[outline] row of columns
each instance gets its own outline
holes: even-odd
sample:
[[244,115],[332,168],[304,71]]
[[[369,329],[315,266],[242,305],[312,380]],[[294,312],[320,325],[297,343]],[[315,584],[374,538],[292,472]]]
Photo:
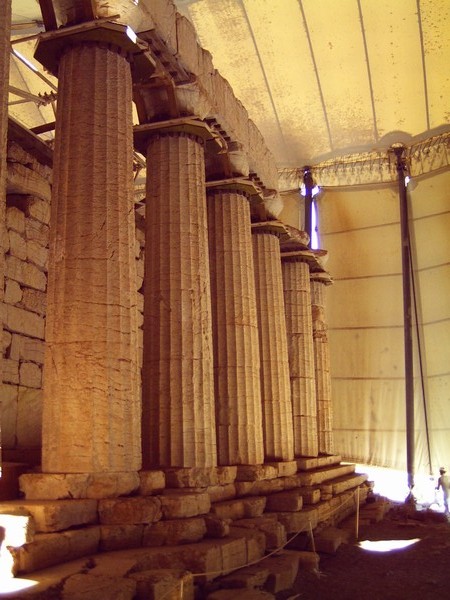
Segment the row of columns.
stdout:
[[212,467],[218,465],[257,465],[267,461],[290,461],[296,456],[316,456],[322,449],[316,423],[325,426],[323,438],[330,441],[329,395],[323,298],[317,291],[313,313],[311,307],[308,265],[299,260],[282,261],[277,233],[263,228],[251,234],[249,199],[238,187],[209,187],[206,194],[204,145],[201,136],[169,127],[150,130],[146,136],[147,174],[146,252],[144,294],[144,353],[142,375],[142,407],[140,403],[136,334],[136,300],[134,266],[131,91],[132,85],[128,58],[118,47],[92,42],[69,45],[60,57],[48,291],[43,424],[43,471],[50,473],[126,472],[153,467]]

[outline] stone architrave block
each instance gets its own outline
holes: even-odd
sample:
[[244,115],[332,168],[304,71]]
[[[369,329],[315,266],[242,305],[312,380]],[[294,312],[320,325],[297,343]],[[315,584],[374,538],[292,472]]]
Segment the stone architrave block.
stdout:
[[6,207],[6,226],[8,230],[12,230],[22,235],[25,231],[25,215],[23,211],[14,206]]
[[12,551],[16,567],[14,572],[26,574],[58,564],[69,561],[98,552],[100,535],[98,526],[93,526],[80,529],[74,529],[63,532],[37,534],[32,542]]
[[112,572],[109,576],[103,575],[95,575],[89,573],[77,573],[65,579],[62,591],[60,596],[61,600],[92,600],[96,599],[121,600],[132,600],[136,598],[136,582],[132,579],[128,578],[114,577]]
[[28,262],[21,260],[14,256],[10,255],[6,257],[6,276],[16,281],[20,284],[28,287],[42,291],[46,291],[47,280],[46,275],[36,266]]
[[207,532],[207,527],[203,518],[190,518],[184,519],[164,520],[145,527],[144,532],[142,546],[157,546],[168,545],[170,546],[197,542],[203,539]]
[[267,497],[266,509],[270,511],[289,511],[293,512],[300,511],[303,506],[303,499],[300,493],[296,490],[291,490],[273,494]]
[[165,476],[164,471],[158,470],[154,470],[150,471],[142,471],[139,473],[140,483],[139,491],[142,496],[148,496],[160,493],[165,489],[166,485],[166,480]]
[[19,362],[15,360],[5,358],[2,362],[3,376],[3,382],[10,384],[19,384]]
[[136,492],[139,488],[139,476],[138,472],[129,471],[125,472],[97,473],[90,473],[87,480],[86,497],[95,499],[108,498],[115,498]]
[[17,548],[23,546],[24,544],[32,542],[35,534],[35,524],[33,519],[27,510],[15,505],[11,505],[0,503],[0,528],[4,530],[3,537],[1,545]]
[[42,372],[40,366],[33,362],[21,362],[19,369],[19,377],[20,385],[26,387],[31,388],[35,388],[40,389],[42,385]]
[[18,391],[17,414],[17,424],[16,428],[17,444],[20,447],[40,447],[42,436],[42,390],[19,386]]
[[101,524],[112,525],[150,523],[157,521],[162,517],[160,497],[130,497],[128,498],[109,498],[99,500],[98,510]]
[[176,569],[155,569],[130,574],[128,577],[136,582],[136,600],[156,600],[160,598],[167,600],[179,600],[181,597],[184,600],[194,600],[194,580],[192,574],[187,571]]
[[43,318],[38,315],[10,305],[5,305],[5,318],[4,325],[9,331],[19,333],[40,339],[44,339],[44,334],[45,322]]
[[23,296],[23,292],[19,284],[15,280],[6,279],[5,284],[4,302],[13,305],[17,304],[21,301]]
[[11,229],[9,232],[9,251],[10,255],[17,257],[18,259],[25,260],[27,259],[27,244],[23,236]]
[[104,552],[115,551],[125,549],[138,548],[142,546],[144,526],[143,524],[129,524],[127,525],[101,525],[100,530],[100,550]]
[[22,298],[20,304],[25,310],[31,311],[40,315],[46,315],[46,294],[43,292],[29,288],[24,288]]
[[72,527],[84,525],[91,525],[96,523],[98,519],[97,512],[97,501],[86,499],[77,500],[41,501],[37,502],[33,501],[15,501],[14,503],[18,509],[31,515],[37,533],[48,533],[66,530]]
[[192,517],[208,513],[211,507],[210,497],[206,492],[200,493],[179,493],[173,492],[159,496],[161,503],[162,514],[164,519],[171,519]]
[[45,349],[45,343],[44,341],[17,334],[12,335],[10,356],[15,360],[31,361],[34,363],[38,363],[42,365],[44,363]]

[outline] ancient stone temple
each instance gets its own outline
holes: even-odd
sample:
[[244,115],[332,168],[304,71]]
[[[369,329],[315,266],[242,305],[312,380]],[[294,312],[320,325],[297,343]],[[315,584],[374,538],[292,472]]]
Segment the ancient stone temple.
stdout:
[[[8,1],[0,7],[0,131],[1,153],[0,174],[0,277],[5,272],[3,355],[2,432],[4,475],[0,489],[1,577],[30,576],[45,569],[46,577],[35,591],[61,594],[60,598],[91,597],[100,584],[104,599],[120,589],[120,598],[193,598],[195,586],[206,598],[208,582],[257,562],[265,561],[267,598],[287,587],[274,573],[288,570],[294,578],[300,564],[317,565],[318,557],[308,545],[308,537],[318,526],[333,525],[352,513],[370,491],[365,478],[334,454],[328,342],[323,287],[331,282],[318,252],[310,250],[308,236],[278,220],[280,202],[276,164],[257,128],[198,42],[193,27],[169,1],[114,3],[114,19],[101,2],[41,1],[45,30],[39,36],[35,57],[57,81],[57,108],[51,145],[6,115],[10,9]],[[284,548],[291,535],[300,536],[308,555]],[[53,567],[69,562],[63,579]],[[282,553],[275,558],[264,557],[277,547]]]

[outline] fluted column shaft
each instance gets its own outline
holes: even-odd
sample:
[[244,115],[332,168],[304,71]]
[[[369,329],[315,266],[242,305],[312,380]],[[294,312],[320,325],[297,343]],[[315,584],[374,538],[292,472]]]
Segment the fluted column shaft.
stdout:
[[279,239],[277,235],[269,232],[255,231],[252,236],[255,271],[255,278],[257,309],[259,328],[259,340],[261,367],[261,394],[263,419],[264,449],[266,461],[291,461],[294,456],[293,421],[290,385],[285,313]]
[[147,190],[144,313],[143,404],[143,457],[145,466],[180,467],[211,467],[217,464],[216,448],[210,282],[205,187],[204,147],[200,139],[183,133],[160,134],[149,138],[147,153]]
[[132,159],[133,148],[132,127],[132,85],[129,63],[118,51],[93,43],[69,47],[60,59],[50,243],[49,277],[48,281],[43,423],[43,469],[47,472],[97,472],[134,471],[140,469],[140,404],[138,398],[138,380],[134,239],[134,217]]
[[332,426],[332,413],[330,367],[328,329],[325,313],[325,294],[326,284],[319,280],[311,279],[312,315],[314,347],[315,376],[316,388],[319,452],[323,454],[333,454],[334,448]]
[[253,255],[251,234],[250,209],[247,198],[242,193],[215,190],[208,192],[208,215],[214,343],[214,375],[216,395],[216,418],[218,449],[218,460],[220,465],[255,465],[263,463],[264,457],[260,379],[260,363]]
[[[7,149],[8,99],[9,66],[10,58],[10,46],[11,8],[11,0],[5,0],[1,3],[0,10],[0,304],[3,300],[4,278],[4,269],[5,261],[4,256],[6,245],[6,173],[7,169],[6,158]],[[2,380],[2,359],[0,355],[0,383]],[[0,319],[0,339],[2,336],[2,324]],[[0,449],[1,447],[1,437],[0,439]]]
[[317,418],[315,376],[311,300],[310,272],[308,264],[298,259],[285,259],[282,263],[283,282],[289,359],[294,431],[294,451],[296,456],[318,456]]

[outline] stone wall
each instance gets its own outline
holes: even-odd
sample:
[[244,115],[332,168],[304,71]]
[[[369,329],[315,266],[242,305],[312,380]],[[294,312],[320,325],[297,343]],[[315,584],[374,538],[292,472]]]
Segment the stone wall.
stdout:
[[[44,345],[50,211],[51,193],[51,167],[42,164],[19,144],[10,140],[8,144],[7,163],[6,253],[5,266],[4,304],[2,308],[3,334],[2,339],[3,366],[1,416],[2,446],[5,460],[40,463],[42,412],[42,375],[44,360]],[[143,319],[144,237],[142,218],[138,216],[135,252],[137,268],[138,310],[138,322],[141,329]],[[139,334],[140,365],[142,363],[142,330]]]

